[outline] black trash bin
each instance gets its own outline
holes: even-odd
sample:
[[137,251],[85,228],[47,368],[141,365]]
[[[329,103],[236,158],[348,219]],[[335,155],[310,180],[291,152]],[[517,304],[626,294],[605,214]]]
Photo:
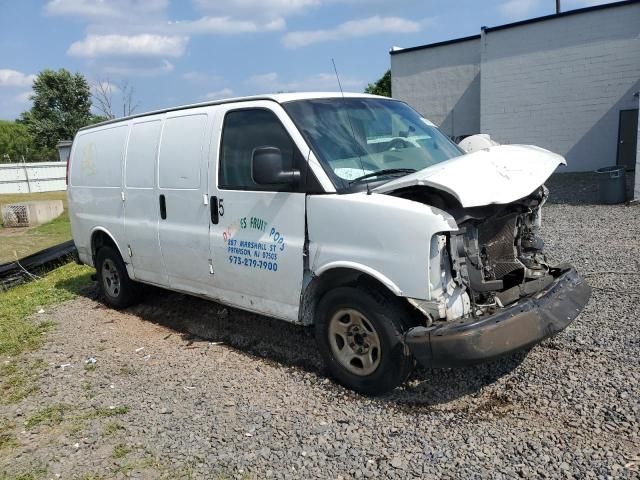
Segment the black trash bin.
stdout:
[[597,169],[598,179],[599,201],[604,204],[616,204],[625,202],[626,198],[626,188],[625,167],[611,166]]

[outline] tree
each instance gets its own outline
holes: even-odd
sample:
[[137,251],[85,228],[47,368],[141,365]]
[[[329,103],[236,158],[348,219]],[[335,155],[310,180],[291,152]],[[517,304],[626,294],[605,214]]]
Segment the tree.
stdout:
[[383,76],[378,80],[374,83],[369,83],[364,92],[366,93],[390,97],[392,96],[391,91],[391,71],[387,70]]
[[119,102],[114,100],[114,93],[118,92],[122,105],[122,112],[123,116],[127,116],[131,115],[135,112],[139,105],[134,99],[135,90],[126,79],[119,84],[115,84],[106,79],[96,81],[93,87],[93,92],[92,96],[94,101],[94,106],[102,115],[108,119],[116,118],[119,111]]
[[46,69],[39,73],[33,83],[33,94],[30,98],[33,102],[32,108],[21,115],[20,123],[24,124],[33,139],[35,146],[55,155],[57,141],[72,139],[79,128],[94,122],[94,117],[91,112],[91,94],[88,82],[82,74],[78,73],[72,74],[64,68],[57,71]]
[[38,148],[28,130],[26,125],[16,122],[0,120],[0,163],[33,162],[51,160],[58,160],[58,155],[56,150]]
[[34,152],[32,146],[32,139],[25,125],[9,121],[0,121],[0,163],[4,163],[24,161],[29,161],[33,160],[32,156]]

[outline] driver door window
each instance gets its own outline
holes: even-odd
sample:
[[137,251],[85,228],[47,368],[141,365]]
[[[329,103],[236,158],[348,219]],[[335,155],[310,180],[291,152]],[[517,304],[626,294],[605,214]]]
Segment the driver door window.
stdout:
[[256,108],[231,111],[225,116],[221,142],[219,184],[221,189],[272,191],[297,191],[297,187],[289,185],[259,185],[252,179],[251,163],[254,150],[260,147],[271,146],[279,148],[281,152],[285,169],[297,169],[302,170],[303,164],[302,158],[286,130],[274,113],[268,110]]

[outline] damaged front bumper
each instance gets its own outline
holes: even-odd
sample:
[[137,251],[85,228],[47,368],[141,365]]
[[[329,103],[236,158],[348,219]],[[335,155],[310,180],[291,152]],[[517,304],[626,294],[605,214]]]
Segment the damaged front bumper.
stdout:
[[566,328],[579,314],[587,303],[591,294],[591,288],[577,273],[573,267],[565,266],[560,274],[552,284],[535,295],[503,309],[497,313],[480,318],[463,319],[429,327],[416,327],[408,330],[405,336],[405,343],[416,359],[423,365],[429,367],[450,367],[467,365],[486,361],[534,345]]

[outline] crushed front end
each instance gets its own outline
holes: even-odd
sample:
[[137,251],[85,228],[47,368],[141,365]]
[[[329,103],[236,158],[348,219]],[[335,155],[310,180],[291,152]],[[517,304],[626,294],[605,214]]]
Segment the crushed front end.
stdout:
[[[561,331],[575,319],[587,303],[592,290],[570,265],[551,265],[544,253],[544,243],[539,234],[541,222],[541,209],[548,195],[547,189],[542,186],[529,196],[508,204],[463,208],[441,195],[436,195],[438,206],[453,216],[458,226],[458,231],[434,236],[431,243],[432,261],[430,268],[430,302],[411,302],[428,316],[427,325],[411,328],[405,336],[406,343],[416,358],[423,364],[429,366],[457,366],[485,361],[535,344]],[[433,204],[434,198],[421,198],[426,202]],[[415,193],[405,195],[415,198]]]

